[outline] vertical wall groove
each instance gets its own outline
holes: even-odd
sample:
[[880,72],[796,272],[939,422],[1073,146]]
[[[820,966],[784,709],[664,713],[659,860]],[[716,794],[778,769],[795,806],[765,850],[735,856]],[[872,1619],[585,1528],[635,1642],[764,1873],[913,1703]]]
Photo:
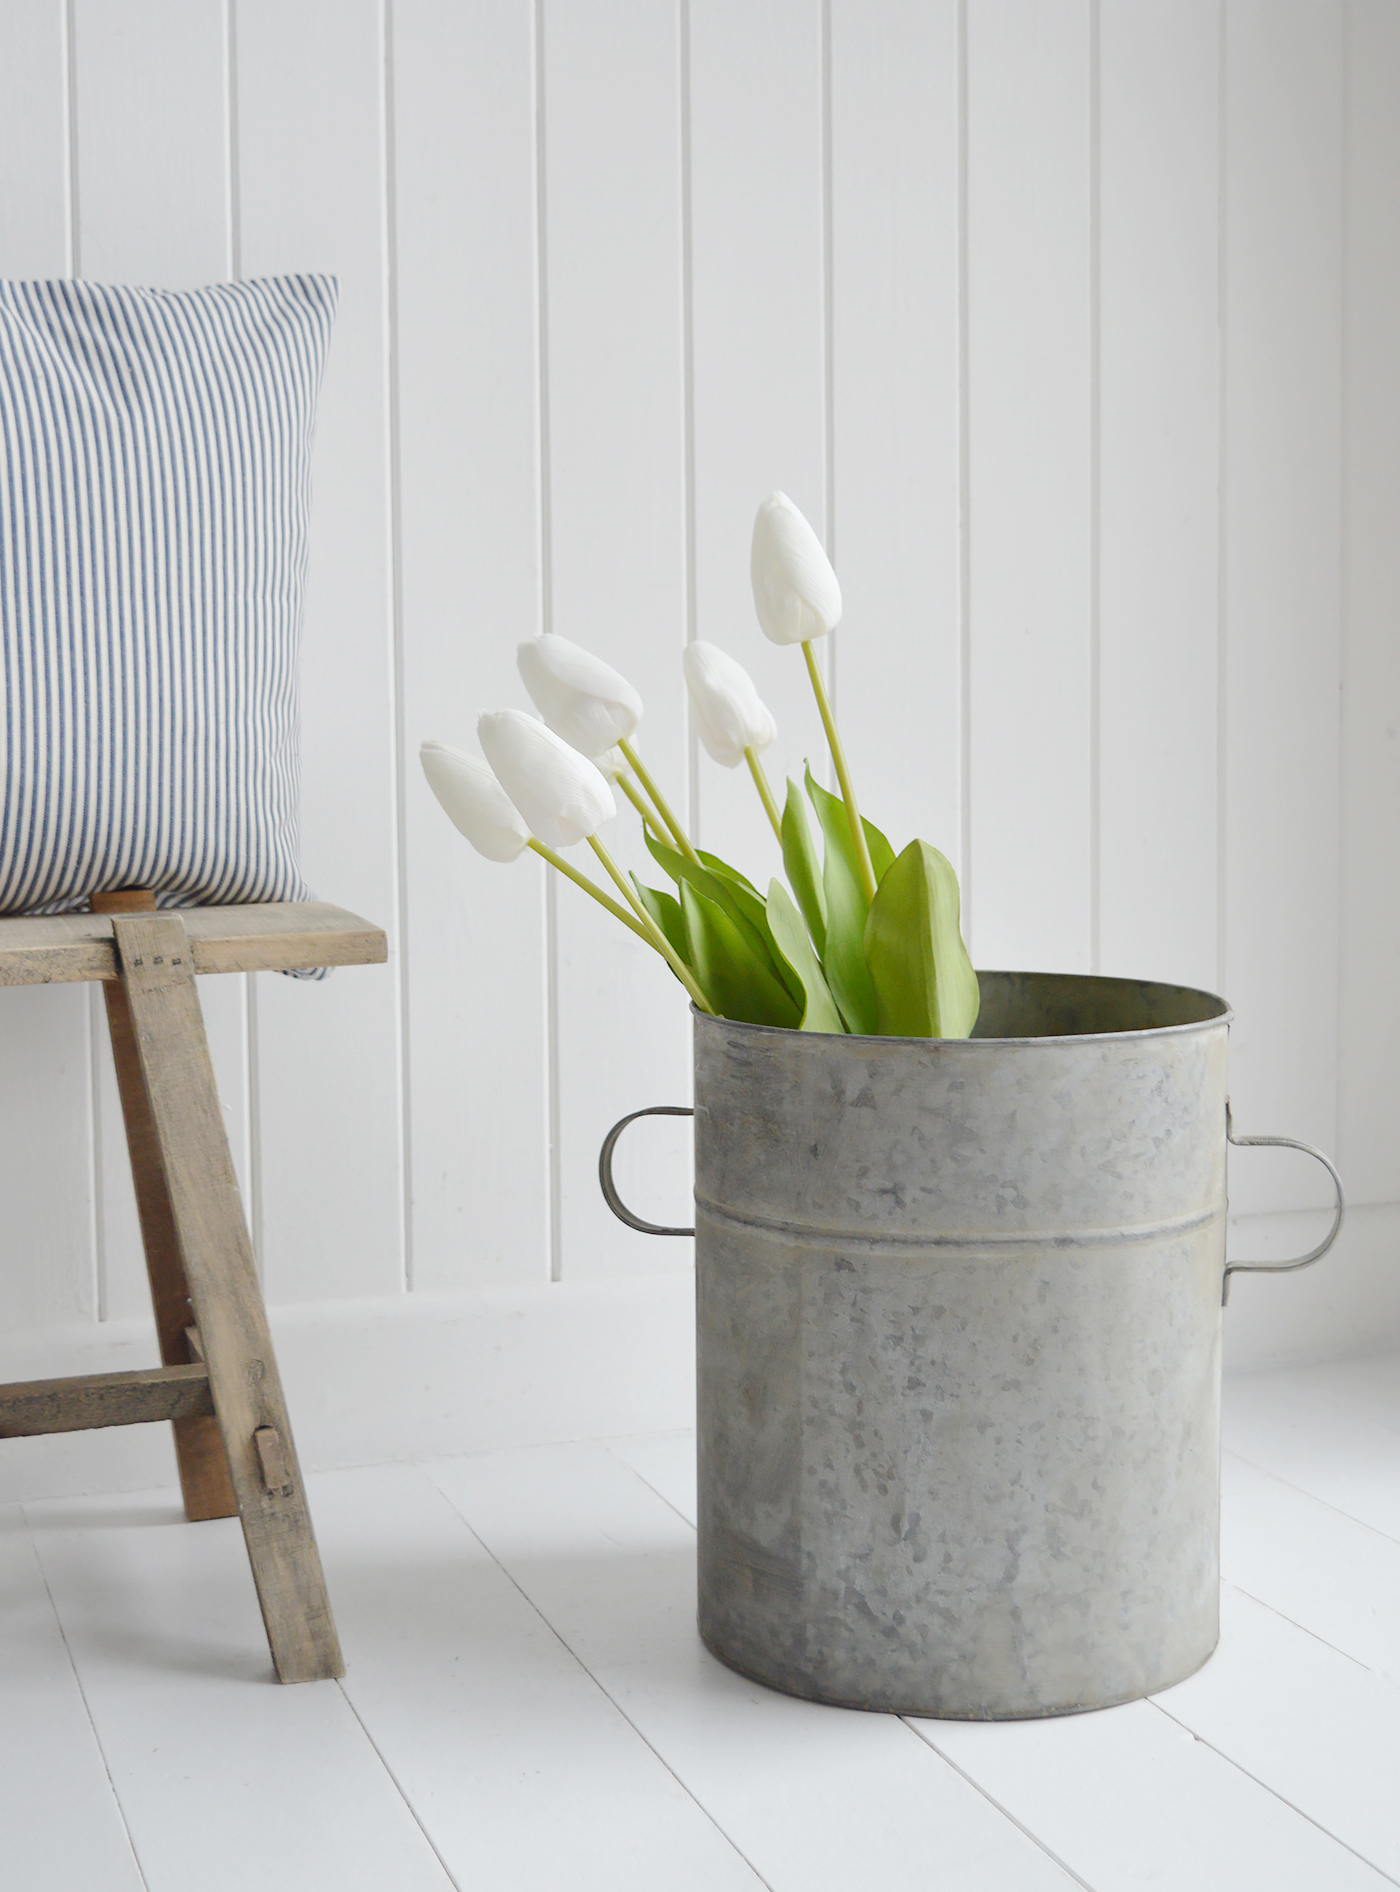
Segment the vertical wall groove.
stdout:
[[68,212],[67,251],[67,273],[73,277],[81,276],[77,98],[75,0],[65,0],[62,18],[66,75],[66,91],[65,104],[67,135],[66,147]]
[[[539,611],[541,632],[552,633],[553,617],[549,357],[548,236],[547,215],[545,45],[544,0],[535,0],[533,12],[535,170],[538,474]],[[545,938],[546,1074],[549,1210],[550,1279],[561,1280],[563,1264],[562,1210],[558,929],[554,876],[540,867],[545,876]]]
[[[693,264],[692,144],[691,115],[690,0],[678,0],[680,169],[682,392],[684,531],[683,535],[685,642],[697,640],[695,390]],[[699,740],[687,703],[687,817],[699,839]]]
[[1216,991],[1224,994],[1228,990],[1227,927],[1228,775],[1227,771],[1228,649],[1227,535],[1228,407],[1228,211],[1229,189],[1228,152],[1228,0],[1220,0],[1218,38],[1218,152],[1219,208],[1217,264],[1217,296],[1219,317],[1218,394],[1217,621],[1216,732],[1217,856],[1216,899]]
[[1102,644],[1101,606],[1102,584],[1102,512],[1101,471],[1102,453],[1101,348],[1102,284],[1101,257],[1101,84],[1102,80],[1100,0],[1091,0],[1090,16],[1089,135],[1089,593],[1089,895],[1090,971],[1101,970],[1102,908],[1102,746],[1101,742]]
[[959,867],[964,935],[971,941],[973,925],[974,874],[971,817],[971,780],[972,746],[970,402],[969,206],[968,163],[969,153],[968,0],[959,0],[957,15],[957,275],[958,481],[959,508],[958,558],[960,718],[959,797],[961,857]]
[[[86,1124],[90,1202],[89,1222],[91,1246],[90,1279],[91,1304],[98,1322],[110,1317],[106,1221],[101,1186],[101,1146],[103,1130],[101,1106],[101,1056],[105,1039],[97,1008],[104,1003],[99,987],[88,988],[85,1022],[88,1065]],[[64,71],[64,198],[66,203],[65,272],[73,278],[80,274],[75,0],[65,0],[60,14]]]
[[[837,555],[836,532],[834,305],[834,197],[833,158],[832,0],[821,0],[821,128],[823,283],[823,413],[825,544],[828,556],[834,563]],[[835,681],[833,656],[831,685],[834,693]]]
[[386,426],[389,454],[389,568],[390,572],[395,801],[394,858],[398,936],[398,1098],[402,1197],[403,1289],[411,1292],[414,1284],[413,1155],[412,1142],[412,1046],[410,1028],[409,902],[407,885],[406,780],[408,749],[404,715],[405,675],[402,533],[401,393],[399,365],[399,330],[396,141],[393,0],[383,0],[383,209],[385,250]]
[[[242,974],[243,1011],[245,1118],[245,1143],[248,1167],[247,1214],[255,1254],[260,1267],[264,1236],[263,1213],[263,1185],[259,1089],[257,974]],[[242,279],[241,163],[238,76],[237,0],[225,0],[225,109],[227,192],[227,264],[230,280]]]
[[[822,337],[823,367],[824,542],[829,559],[836,563],[835,376],[834,186],[833,159],[832,0],[821,0],[820,86],[823,315]],[[834,635],[826,638],[826,672],[833,709],[840,713],[838,639]],[[832,763],[828,757],[823,773],[830,787],[836,788]]]
[[240,280],[242,273],[242,249],[237,46],[237,0],[226,0],[226,63],[227,83],[226,106],[228,149],[228,227],[229,275],[232,280]]
[[[1348,657],[1352,642],[1353,606],[1349,544],[1352,496],[1352,335],[1353,201],[1352,153],[1354,26],[1355,0],[1343,0],[1340,184],[1340,264],[1339,535],[1339,624],[1340,650],[1337,731],[1338,752],[1344,759],[1337,800],[1336,849],[1344,877],[1347,857],[1347,780],[1345,766],[1346,704]],[[1333,1006],[1334,1040],[1340,1050],[1334,1066],[1334,1111],[1340,1134],[1345,1135],[1343,1027],[1343,983],[1345,959],[1340,954]],[[1345,926],[1345,880],[1338,883]]]

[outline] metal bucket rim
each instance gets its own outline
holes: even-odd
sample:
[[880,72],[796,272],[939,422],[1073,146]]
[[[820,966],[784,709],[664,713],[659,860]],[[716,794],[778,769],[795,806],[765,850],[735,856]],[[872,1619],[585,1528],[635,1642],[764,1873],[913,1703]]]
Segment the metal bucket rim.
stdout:
[[1148,1026],[1133,1030],[1013,1037],[961,1038],[921,1038],[867,1034],[805,1033],[796,1028],[758,1024],[701,1012],[692,1002],[689,1008],[693,1017],[747,1033],[800,1037],[827,1037],[844,1044],[870,1044],[938,1047],[942,1052],[971,1051],[990,1046],[1057,1046],[1134,1041],[1183,1035],[1230,1025],[1235,1014],[1226,1000],[1204,989],[1151,980],[1131,979],[1113,975],[1037,972],[985,967],[983,971],[1005,977],[1029,979],[1054,978],[1124,986],[1147,987],[1178,993],[1191,993],[1220,1008],[1213,1016],[1176,1025]]

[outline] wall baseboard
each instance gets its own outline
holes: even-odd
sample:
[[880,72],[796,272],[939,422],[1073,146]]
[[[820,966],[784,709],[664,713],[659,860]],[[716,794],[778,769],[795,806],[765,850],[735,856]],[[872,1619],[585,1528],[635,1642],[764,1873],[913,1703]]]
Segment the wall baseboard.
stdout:
[[[619,1280],[274,1308],[271,1319],[302,1460],[308,1469],[478,1452],[501,1447],[662,1431],[690,1426],[694,1407],[693,1282],[689,1274]],[[1297,1276],[1235,1277],[1225,1328],[1225,1364],[1237,1370],[1382,1351],[1400,1345],[1400,1204],[1354,1208],[1333,1254]],[[0,1442],[0,1501],[173,1486],[175,1471],[168,1427],[158,1425]],[[150,1323],[123,1321],[0,1335],[0,1381],[136,1368],[156,1359]],[[1300,1212],[1230,1219],[1230,1257],[1283,1260],[1320,1240],[1327,1216]]]
[[[694,1424],[694,1277],[685,1275],[481,1291],[471,1296],[416,1295],[390,1300],[312,1304],[271,1309],[272,1329],[303,1466],[316,1470],[409,1457],[467,1454],[499,1447],[670,1430]],[[0,1501],[171,1486],[177,1483],[169,1428],[163,1424],[0,1441]],[[126,1321],[0,1335],[0,1381],[133,1369],[156,1361],[153,1327],[146,1322]]]

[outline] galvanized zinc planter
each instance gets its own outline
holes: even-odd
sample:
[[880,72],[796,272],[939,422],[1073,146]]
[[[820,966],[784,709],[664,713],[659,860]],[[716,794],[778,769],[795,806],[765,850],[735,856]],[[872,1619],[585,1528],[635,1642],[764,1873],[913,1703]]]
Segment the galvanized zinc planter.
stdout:
[[[791,1694],[869,1709],[984,1720],[1065,1714],[1145,1696],[1193,1673],[1217,1644],[1220,1312],[1230,1272],[1225,1255],[1228,1006],[1190,988],[1102,978],[983,972],[981,1018],[969,1041],[838,1037],[761,1027],[695,1013],[696,1221],[699,1463],[699,1627],[707,1646],[728,1665]],[[634,1227],[611,1182],[611,1152],[628,1117],[609,1134],[599,1168],[610,1204]]]

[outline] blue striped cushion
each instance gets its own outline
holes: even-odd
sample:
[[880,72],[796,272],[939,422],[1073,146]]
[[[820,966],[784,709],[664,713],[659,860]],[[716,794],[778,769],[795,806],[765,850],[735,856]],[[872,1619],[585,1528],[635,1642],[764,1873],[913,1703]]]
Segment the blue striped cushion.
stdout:
[[149,886],[163,905],[307,898],[297,859],[299,764],[297,662],[307,551],[310,452],[315,404],[339,290],[335,279],[309,275],[169,292],[68,281],[0,284],[0,914],[81,909],[95,890]]

